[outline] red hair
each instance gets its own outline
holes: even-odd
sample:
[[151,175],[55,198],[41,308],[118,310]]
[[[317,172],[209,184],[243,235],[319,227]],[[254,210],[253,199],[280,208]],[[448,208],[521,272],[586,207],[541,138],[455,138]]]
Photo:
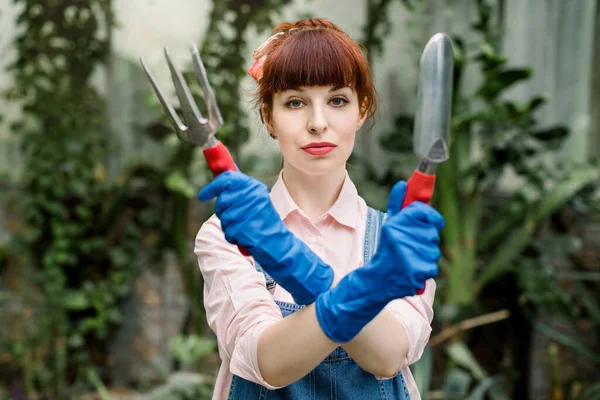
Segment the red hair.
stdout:
[[264,51],[265,57],[262,77],[258,82],[259,87],[258,100],[263,106],[264,116],[269,122],[271,113],[273,93],[305,86],[319,86],[350,87],[357,92],[361,111],[370,117],[375,113],[377,106],[376,94],[370,73],[368,61],[360,46],[336,25],[324,19],[310,19],[298,21],[294,24],[287,22],[276,25],[272,34],[280,33]]

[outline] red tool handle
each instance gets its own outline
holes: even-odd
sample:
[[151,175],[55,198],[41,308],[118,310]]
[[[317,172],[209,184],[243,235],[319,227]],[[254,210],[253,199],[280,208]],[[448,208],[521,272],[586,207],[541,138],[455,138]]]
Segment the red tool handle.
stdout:
[[[208,165],[214,176],[215,177],[224,172],[229,171],[239,171],[227,147],[221,142],[217,140],[217,144],[213,147],[204,150],[203,152]],[[248,257],[251,254],[245,249],[238,245],[239,252]]]
[[[408,186],[402,206],[403,208],[415,201],[420,201],[429,204],[434,190],[436,175],[432,174],[425,174],[417,170],[416,169],[407,182]],[[417,291],[417,295],[424,293],[426,285],[424,283],[423,289]]]
[[217,144],[213,147],[204,150],[203,152],[208,165],[214,176],[215,177],[226,171],[239,171],[230,153],[225,145],[221,142],[217,140]]

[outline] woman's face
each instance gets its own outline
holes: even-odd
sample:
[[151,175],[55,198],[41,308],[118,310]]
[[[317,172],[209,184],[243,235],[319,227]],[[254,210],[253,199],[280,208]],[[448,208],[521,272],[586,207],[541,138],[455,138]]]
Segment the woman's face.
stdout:
[[337,88],[330,86],[310,86],[276,93],[273,97],[270,130],[277,137],[284,162],[284,168],[293,168],[309,175],[327,175],[336,171],[345,170],[346,163],[352,153],[356,132],[364,122],[366,115],[361,115],[357,93],[349,87]]

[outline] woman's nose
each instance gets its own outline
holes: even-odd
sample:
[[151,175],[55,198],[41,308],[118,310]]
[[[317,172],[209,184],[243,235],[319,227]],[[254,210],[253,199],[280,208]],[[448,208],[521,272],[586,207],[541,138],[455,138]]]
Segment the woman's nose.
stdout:
[[325,132],[328,124],[324,111],[318,107],[314,107],[312,111],[310,119],[308,125],[308,129],[310,133],[315,134],[319,134]]

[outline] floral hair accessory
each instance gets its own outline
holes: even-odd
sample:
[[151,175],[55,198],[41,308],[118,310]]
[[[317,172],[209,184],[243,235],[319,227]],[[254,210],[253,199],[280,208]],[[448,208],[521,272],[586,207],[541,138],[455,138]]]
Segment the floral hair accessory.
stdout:
[[247,72],[257,81],[258,81],[262,78],[263,74],[263,68],[266,58],[265,51],[270,43],[275,40],[285,33],[283,32],[278,32],[273,35],[267,39],[264,43],[255,50],[252,55],[255,60]]
[[256,60],[255,61],[249,69],[248,71],[249,75],[253,77],[256,81],[260,81],[263,75],[263,69],[264,63],[266,59],[266,55],[265,55],[260,58]]

